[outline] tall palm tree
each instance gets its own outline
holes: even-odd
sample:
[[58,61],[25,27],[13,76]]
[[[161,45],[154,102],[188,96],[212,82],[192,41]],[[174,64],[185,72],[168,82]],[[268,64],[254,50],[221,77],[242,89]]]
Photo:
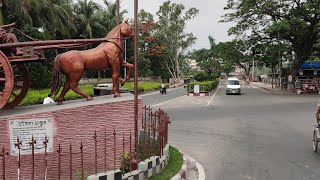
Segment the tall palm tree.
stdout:
[[40,20],[36,23],[34,23],[34,25],[39,27],[44,26],[51,32],[52,37],[56,39],[57,38],[68,38],[70,37],[72,32],[75,32],[76,30],[75,26],[73,22],[72,9],[72,0],[40,0],[42,3],[39,14],[42,16],[36,19]]
[[2,5],[1,9],[3,18],[3,23],[5,24],[14,21],[20,24],[24,23],[32,25],[32,18],[29,13],[32,7],[32,0],[4,0],[6,1],[2,1]]
[[[103,24],[105,27],[107,31],[109,31],[117,25],[117,15],[116,10],[117,12],[117,6],[116,2],[113,3],[106,0],[104,0],[104,4],[108,7],[102,12],[102,16]],[[120,15],[120,22],[124,21],[123,20],[124,14],[128,13],[127,10],[123,10],[119,13]]]
[[3,25],[4,25],[3,13],[2,10],[3,12],[2,7],[4,2],[2,1],[4,0],[0,0],[0,26]]
[[29,26],[37,28],[42,27],[47,30],[50,34],[52,38],[56,38],[57,34],[64,37],[69,37],[72,30],[76,31],[72,22],[72,0],[7,0],[3,2],[1,9],[4,23],[17,22],[18,28],[29,25]]
[[98,4],[90,0],[78,0],[78,2],[74,6],[75,17],[77,30],[79,35],[85,38],[90,38],[94,37],[93,30],[93,29],[97,29],[105,31],[105,27],[101,24],[101,13],[99,13],[102,9],[102,7]]

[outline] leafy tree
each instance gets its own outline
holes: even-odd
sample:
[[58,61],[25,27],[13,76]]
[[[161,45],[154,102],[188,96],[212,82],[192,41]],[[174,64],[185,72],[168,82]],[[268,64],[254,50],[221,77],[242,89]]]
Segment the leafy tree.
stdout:
[[249,31],[252,34],[259,34],[262,39],[281,39],[290,43],[295,53],[295,56],[292,67],[293,75],[296,75],[298,69],[314,52],[315,45],[319,42],[320,24],[320,1],[308,0],[301,1],[299,0],[291,1],[293,0],[277,0],[259,1],[237,0],[229,0],[225,9],[231,11],[224,16],[224,21],[233,22],[237,22],[236,26],[229,30],[229,34],[244,35]]
[[184,32],[186,26],[186,22],[196,16],[199,11],[195,8],[191,8],[185,11],[184,12],[185,7],[181,4],[171,3],[171,1],[166,1],[161,5],[159,10],[156,14],[159,16],[158,27],[155,36],[158,41],[159,45],[163,48],[162,60],[165,66],[168,70],[172,77],[176,80],[180,81],[181,70],[180,69],[179,54],[183,54],[187,49],[190,45],[194,44],[196,39],[192,33],[188,33]]
[[75,17],[76,26],[78,31],[79,36],[83,37],[84,38],[93,38],[94,36],[93,29],[100,29],[105,30],[105,28],[101,23],[101,14],[97,13],[102,9],[101,5],[98,4],[90,0],[79,0],[77,1],[79,2],[74,5]]
[[[143,71],[148,71],[150,75],[157,76],[162,76],[165,80],[167,76],[166,74],[167,70],[163,65],[164,65],[163,61],[161,61],[163,52],[163,48],[159,45],[157,38],[154,34],[157,32],[158,28],[158,23],[153,20],[153,15],[150,13],[142,9],[139,13],[138,18],[141,23],[139,26],[139,38],[140,36],[139,43],[140,52],[141,52],[138,57],[144,60],[142,62],[139,58],[139,71],[145,72]],[[142,69],[140,70],[140,68],[144,68]],[[146,69],[149,68],[151,69]]]
[[[116,26],[117,26],[117,13],[116,15],[117,7],[116,2],[112,3],[113,2],[109,2],[106,0],[104,0],[104,4],[108,7],[102,11],[97,12],[102,16],[101,22],[102,20],[101,24],[105,27],[106,31],[106,32],[99,37],[107,36],[105,35],[110,31]],[[124,19],[124,16],[127,12],[127,10],[122,10],[120,13],[120,21],[121,23]]]
[[226,42],[222,42],[216,45],[215,49],[216,55],[217,57],[223,61],[223,64],[226,64],[228,68],[232,65],[234,66],[238,66],[244,69],[247,76],[248,74],[249,76],[250,69],[252,66],[252,52],[247,50],[251,48],[249,46],[248,48],[248,43],[240,40],[232,40],[234,41]]
[[194,51],[192,57],[192,58],[196,60],[198,64],[197,65],[203,70],[209,74],[210,77],[213,74],[211,73],[215,73],[219,74],[221,69],[220,60],[215,54],[216,54],[216,44],[214,39],[211,35],[207,38],[209,39],[210,47],[209,49],[205,49],[205,48],[198,50]]

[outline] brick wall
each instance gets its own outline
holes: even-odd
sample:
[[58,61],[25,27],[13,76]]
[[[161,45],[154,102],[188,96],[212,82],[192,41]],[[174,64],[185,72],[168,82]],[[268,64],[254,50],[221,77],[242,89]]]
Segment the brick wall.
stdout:
[[[125,134],[125,149],[129,152],[129,134],[131,132],[134,139],[134,100],[127,100],[125,101],[83,106],[74,108],[63,109],[47,112],[16,116],[8,116],[0,119],[0,147],[5,147],[9,152],[9,120],[19,120],[35,118],[45,118],[49,117],[53,119],[54,149],[52,153],[48,153],[48,173],[47,178],[56,180],[58,175],[58,155],[57,151],[59,142],[61,143],[62,152],[61,161],[61,179],[69,179],[70,165],[70,155],[69,151],[71,142],[72,146],[72,171],[73,179],[77,179],[81,175],[80,150],[80,142],[82,141],[83,145],[84,167],[85,175],[90,175],[94,173],[94,142],[93,137],[95,129],[97,131],[98,159],[98,172],[104,171],[104,162],[105,164],[104,153],[105,149],[104,142],[105,133],[106,131],[107,142],[106,151],[107,157],[106,161],[107,165],[107,170],[113,169],[113,134],[113,128],[116,127],[117,137],[117,155],[116,153],[117,166],[119,166],[119,159],[122,154],[122,144],[123,134]],[[18,157],[14,156],[9,156],[6,163],[6,179],[17,179],[17,165]],[[31,179],[31,155],[21,155],[21,179]],[[44,153],[35,155],[35,179],[44,179]],[[138,102],[139,117],[138,127],[140,130],[141,122],[141,115],[143,103],[140,98]],[[0,178],[2,174],[2,164],[0,160]],[[133,139],[132,147],[135,144]]]

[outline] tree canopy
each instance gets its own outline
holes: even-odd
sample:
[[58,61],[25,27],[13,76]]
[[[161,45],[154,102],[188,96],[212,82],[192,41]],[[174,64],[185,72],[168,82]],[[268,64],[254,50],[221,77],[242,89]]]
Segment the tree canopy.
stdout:
[[299,0],[261,0],[257,1],[253,0],[229,0],[225,8],[229,13],[225,14],[223,22],[236,22],[236,26],[230,29],[228,33],[237,35],[239,37],[249,36],[257,38],[260,40],[267,39],[276,39],[286,41],[292,48],[295,53],[292,69],[294,74],[296,73],[301,64],[308,60],[315,52],[316,46],[319,42],[320,34],[320,1],[308,0],[301,1]]

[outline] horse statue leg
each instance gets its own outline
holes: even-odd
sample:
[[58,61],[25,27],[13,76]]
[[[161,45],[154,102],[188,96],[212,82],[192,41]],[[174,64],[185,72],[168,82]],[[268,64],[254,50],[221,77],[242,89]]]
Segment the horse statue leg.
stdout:
[[70,82],[68,77],[67,80],[64,85],[63,89],[60,95],[59,96],[57,105],[61,105],[64,97],[66,93],[70,90]]
[[[116,63],[114,63],[112,66],[112,73],[113,87],[114,97],[119,97],[121,96],[119,92],[119,78],[120,68],[120,64]],[[115,61],[113,62],[118,62],[119,61]]]
[[126,68],[127,69],[127,73],[125,78],[121,80],[121,86],[123,86],[126,82],[127,81],[130,79],[131,72],[134,67],[133,65],[124,61],[122,61],[121,66]]
[[86,93],[82,91],[78,88],[78,84],[84,72],[84,69],[82,73],[75,73],[69,74],[70,80],[70,88],[76,93],[83,96],[87,100],[89,100],[87,101],[94,99]]

